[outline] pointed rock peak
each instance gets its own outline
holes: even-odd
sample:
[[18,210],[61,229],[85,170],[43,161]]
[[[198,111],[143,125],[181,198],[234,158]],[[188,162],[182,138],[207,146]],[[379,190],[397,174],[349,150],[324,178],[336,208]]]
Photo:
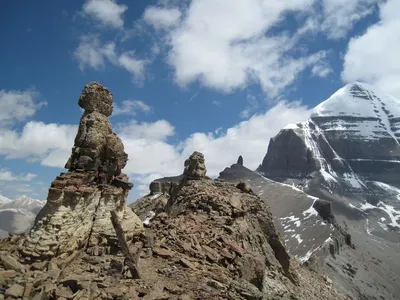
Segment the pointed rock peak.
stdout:
[[113,96],[111,92],[106,88],[97,82],[94,81],[89,83],[84,87],[79,99],[78,105],[86,111],[84,112],[91,112],[95,111],[101,113],[107,117],[111,116],[113,109]]
[[237,164],[244,166],[243,165],[243,157],[241,155],[238,157]]
[[186,179],[201,179],[206,177],[206,169],[204,155],[201,153],[196,151],[185,161],[184,166],[184,170],[183,177]]

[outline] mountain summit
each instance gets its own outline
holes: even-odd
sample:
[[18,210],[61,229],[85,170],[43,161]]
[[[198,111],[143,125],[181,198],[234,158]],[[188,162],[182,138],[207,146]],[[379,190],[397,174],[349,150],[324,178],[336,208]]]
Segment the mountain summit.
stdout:
[[293,183],[301,187],[307,192],[317,196],[322,196],[333,199],[335,195],[345,198],[344,202],[361,210],[374,209],[381,214],[382,219],[380,224],[371,224],[374,230],[395,231],[400,231],[400,204],[397,199],[400,192],[400,181],[398,175],[400,171],[400,100],[384,94],[381,90],[370,85],[359,82],[347,85],[339,90],[328,99],[315,107],[309,120],[296,124],[290,124],[280,131],[277,136],[271,139],[267,153],[258,171],[268,178],[279,181]]

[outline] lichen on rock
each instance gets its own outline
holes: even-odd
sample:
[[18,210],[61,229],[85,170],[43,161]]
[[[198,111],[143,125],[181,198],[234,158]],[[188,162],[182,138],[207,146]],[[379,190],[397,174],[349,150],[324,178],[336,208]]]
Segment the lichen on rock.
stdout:
[[98,255],[104,252],[110,251],[111,244],[118,244],[113,227],[110,220],[110,211],[115,210],[124,228],[128,237],[139,234],[144,230],[140,219],[125,204],[129,191],[133,186],[126,174],[121,173],[122,168],[126,165],[127,157],[121,139],[113,132],[111,124],[107,117],[112,113],[112,94],[97,82],[90,82],[83,90],[78,104],[85,110],[80,121],[79,127],[72,153],[66,165],[69,171],[60,175],[52,182],[48,195],[46,204],[38,214],[34,226],[30,232],[21,249],[25,256],[31,259],[39,259],[45,257],[51,257],[84,248],[88,251],[93,251]]
[[185,161],[184,165],[184,169],[183,176],[186,179],[201,179],[206,177],[206,172],[207,172],[205,164],[204,155],[201,153],[196,151]]

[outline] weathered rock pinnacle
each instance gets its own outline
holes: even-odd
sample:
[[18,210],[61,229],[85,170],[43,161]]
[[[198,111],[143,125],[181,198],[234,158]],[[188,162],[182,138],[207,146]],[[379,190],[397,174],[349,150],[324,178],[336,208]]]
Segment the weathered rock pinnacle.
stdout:
[[184,169],[183,178],[186,179],[201,179],[206,177],[206,169],[204,155],[201,153],[196,151],[185,161],[184,165]]
[[121,173],[121,169],[126,165],[127,157],[121,140],[112,130],[111,124],[107,118],[112,112],[112,94],[97,82],[92,82],[85,86],[79,100],[79,104],[85,111],[80,121],[79,127],[72,153],[66,165],[69,171],[60,175],[52,182],[48,195],[46,204],[39,213],[33,227],[23,245],[20,251],[26,256],[35,259],[48,258],[84,248],[88,252],[97,255],[110,251],[118,243],[113,226],[110,219],[110,212],[115,211],[122,227],[126,229],[125,233],[128,237],[139,234],[143,229],[140,219],[125,205],[129,191],[133,186],[126,174]]
[[238,157],[237,164],[244,166],[243,165],[243,157],[241,155]]
[[111,115],[113,99],[111,94],[108,89],[95,82],[91,82],[85,86],[79,100],[79,105],[86,110],[81,118],[78,131],[72,151],[72,153],[65,167],[70,170],[97,171],[99,174],[101,183],[110,182],[113,178],[121,173],[127,162],[127,155],[124,151],[124,147],[121,140],[112,130],[111,124],[107,117]]

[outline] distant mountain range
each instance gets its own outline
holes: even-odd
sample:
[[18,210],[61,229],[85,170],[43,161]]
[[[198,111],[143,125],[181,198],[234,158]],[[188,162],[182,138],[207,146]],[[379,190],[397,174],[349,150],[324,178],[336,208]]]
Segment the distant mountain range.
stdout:
[[24,195],[14,200],[11,200],[5,197],[0,195],[0,238],[8,236],[8,232],[15,233],[25,232],[29,230],[33,224],[36,216],[45,203],[45,201],[30,198]]

